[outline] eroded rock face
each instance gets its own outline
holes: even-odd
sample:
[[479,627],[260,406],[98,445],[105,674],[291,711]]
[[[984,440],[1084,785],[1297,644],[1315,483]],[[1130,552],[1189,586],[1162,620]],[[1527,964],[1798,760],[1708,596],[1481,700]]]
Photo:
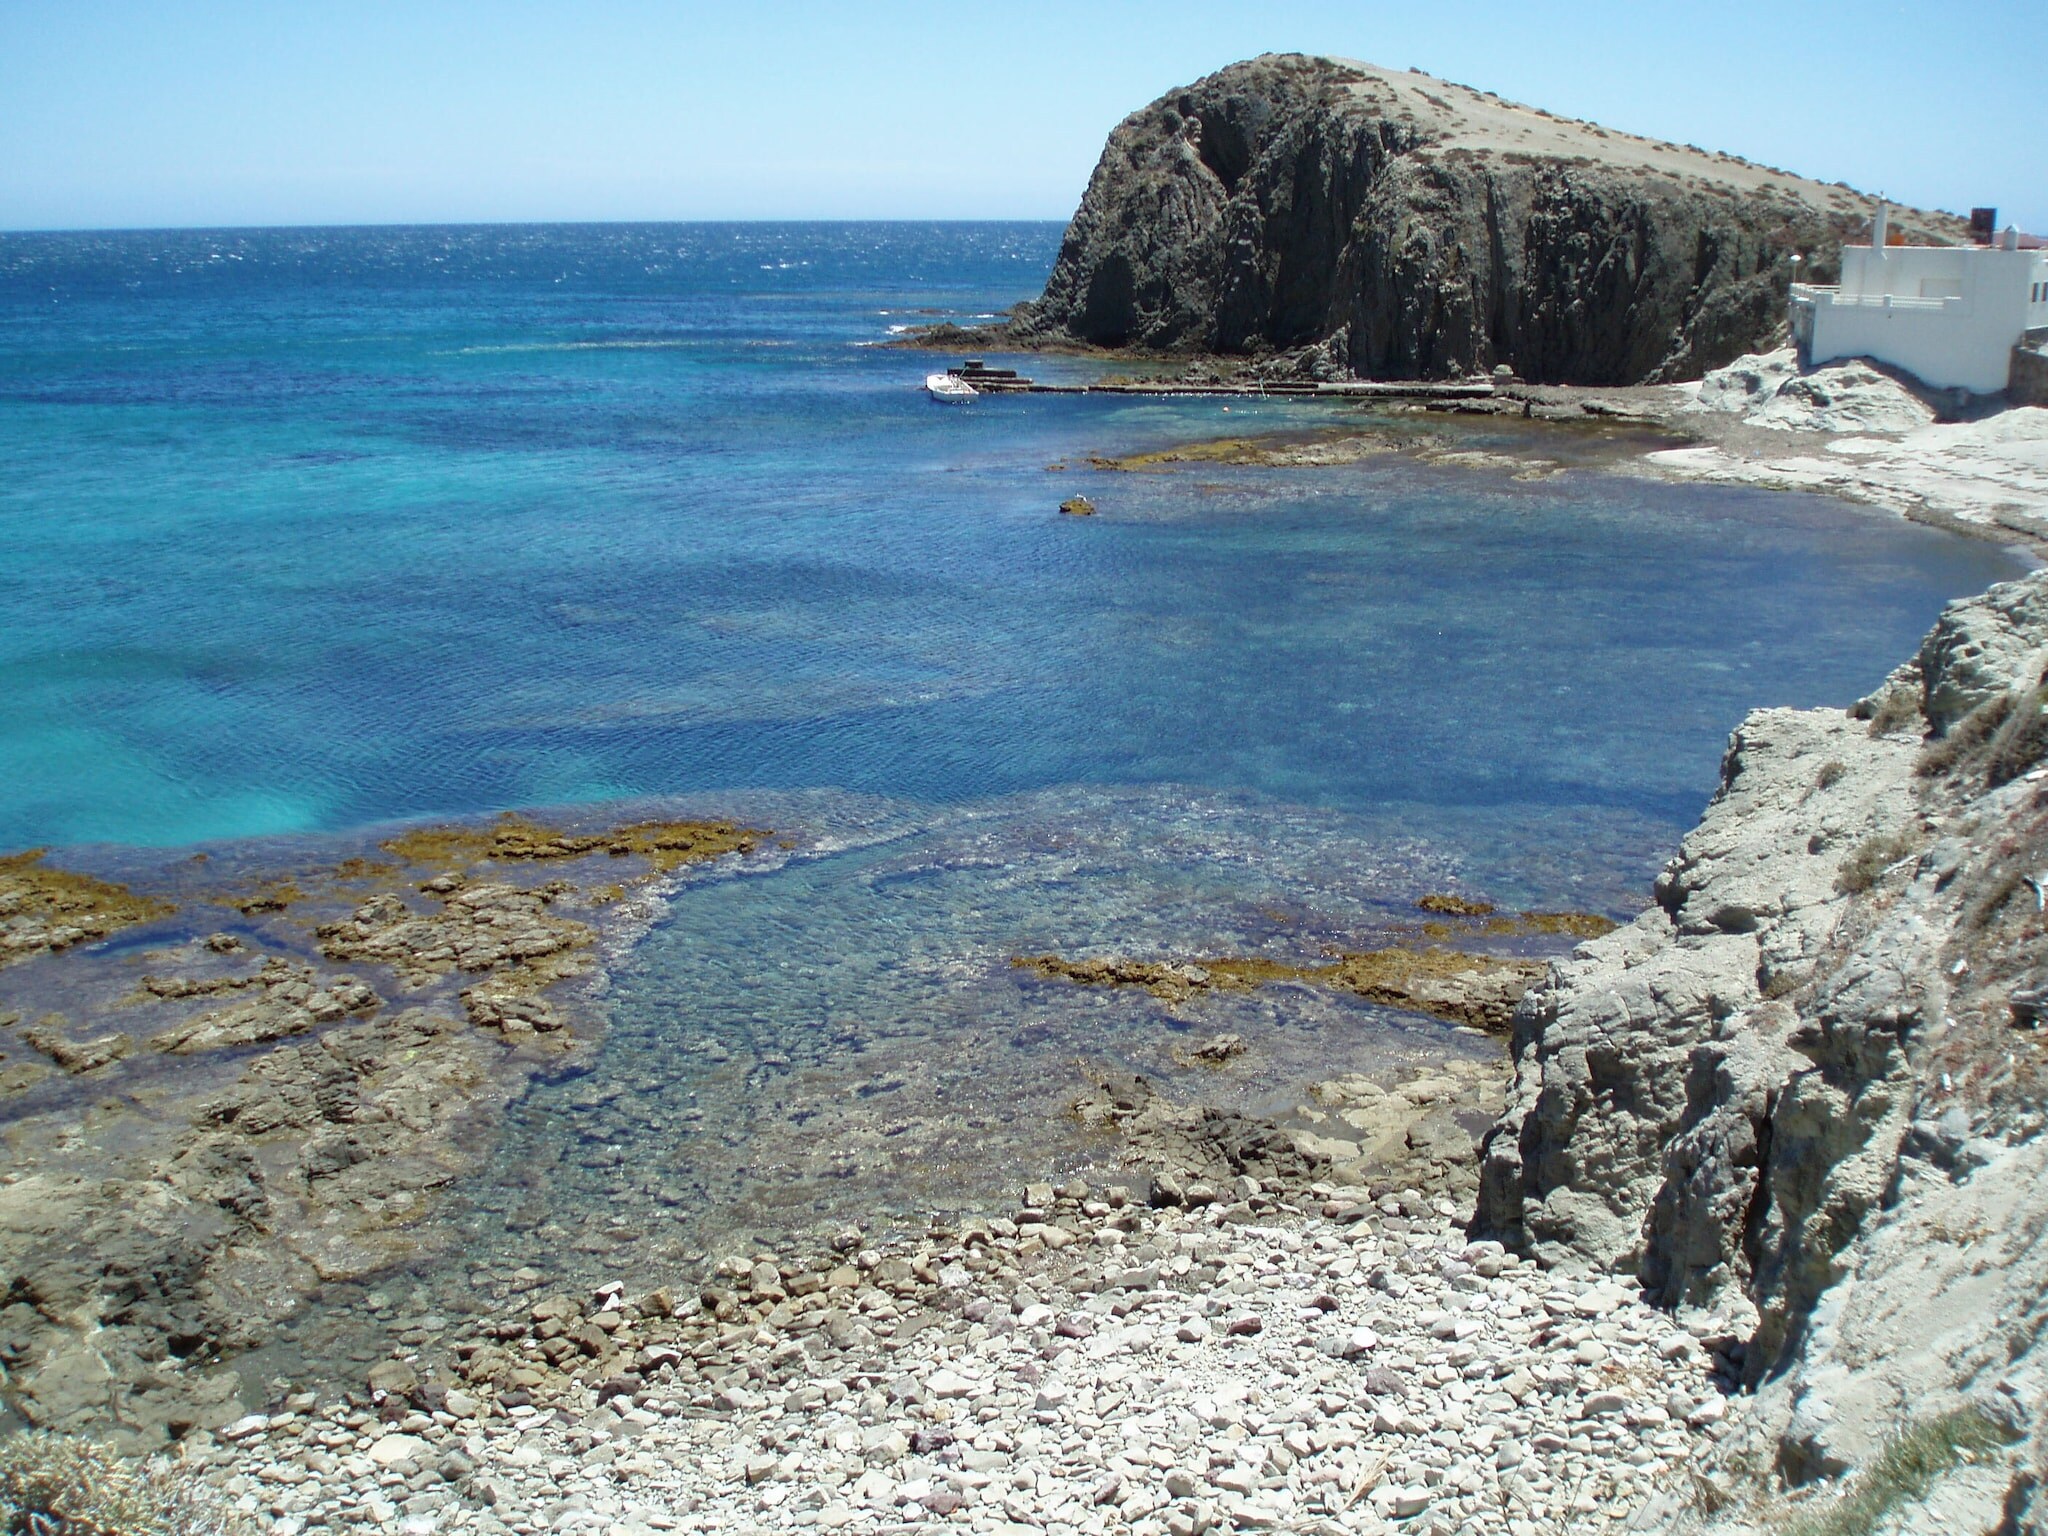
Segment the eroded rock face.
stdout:
[[1795,1483],[1864,1464],[1904,1422],[1991,1397],[2025,1434],[2048,1418],[2048,1371],[2033,1360],[2037,1295],[2048,1202],[2035,1175],[2048,1061],[2035,1000],[2048,946],[2048,799],[2042,779],[2041,676],[2048,630],[2048,572],[1949,606],[1915,659],[1857,711],[1757,712],[1733,736],[1717,798],[1657,883],[1658,907],[1625,930],[1583,945],[1517,1011],[1515,1085],[1485,1145],[1476,1227],[1559,1267],[1614,1269],[1637,1277],[1660,1303],[1709,1314],[1751,1383],[1765,1385],[1751,1455]]
[[[1429,378],[1507,366],[1541,383],[1619,384],[1689,378],[1765,345],[1781,327],[1792,253],[1805,255],[1808,275],[1826,282],[1844,237],[1865,230],[1871,206],[1848,192],[1698,150],[1610,133],[1415,73],[1299,55],[1270,55],[1226,68],[1131,115],[1113,133],[1068,232],[1044,294],[1015,320],[1016,337],[1168,351],[1291,355],[1300,372],[1323,377]],[[1915,237],[1958,238],[1960,226],[1946,215],[1906,215]]]
[[[1786,1011],[1769,1001],[1801,983],[1831,940],[1844,904],[1835,884],[1842,861],[1873,838],[1895,833],[1912,818],[1911,741],[1875,737],[1844,715],[1773,710],[1754,713],[1732,737],[1719,795],[1657,883],[1657,905],[1627,928],[1583,946],[1526,999],[1516,1018],[1517,1083],[1506,1115],[1489,1136],[1479,1219],[1555,1263],[1631,1269],[1645,1261],[1645,1219],[1665,1188],[1667,1145],[1682,1163],[1689,1154],[1684,1138],[1711,1109],[1750,1102],[1788,1068]],[[1732,1149],[1707,1191],[1681,1178],[1664,1202],[1725,1201],[1743,1181]]]

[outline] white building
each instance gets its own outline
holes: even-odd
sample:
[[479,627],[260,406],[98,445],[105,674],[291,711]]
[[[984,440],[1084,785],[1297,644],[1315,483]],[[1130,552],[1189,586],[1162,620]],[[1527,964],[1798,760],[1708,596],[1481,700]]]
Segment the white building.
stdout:
[[2048,326],[2048,250],[2022,248],[2016,231],[2009,227],[1993,244],[1940,247],[1886,245],[1887,214],[1880,206],[1869,246],[1844,246],[1841,253],[1841,282],[1836,286],[1792,285],[1790,301],[1791,328],[1803,365],[1809,367],[1844,358],[1865,357],[1905,370],[1930,386],[1991,393],[2007,388],[2014,346],[2031,330]]

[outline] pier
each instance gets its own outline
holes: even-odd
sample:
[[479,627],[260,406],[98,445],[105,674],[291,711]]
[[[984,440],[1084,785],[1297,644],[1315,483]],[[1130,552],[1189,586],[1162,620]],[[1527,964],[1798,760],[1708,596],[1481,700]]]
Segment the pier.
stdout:
[[1485,379],[1448,382],[1402,381],[1257,381],[1247,382],[1148,380],[1060,384],[1040,383],[1007,368],[989,368],[976,359],[946,370],[948,375],[968,383],[980,394],[1100,394],[1165,397],[1202,396],[1269,398],[1343,398],[1449,400],[1493,398],[1495,385]]

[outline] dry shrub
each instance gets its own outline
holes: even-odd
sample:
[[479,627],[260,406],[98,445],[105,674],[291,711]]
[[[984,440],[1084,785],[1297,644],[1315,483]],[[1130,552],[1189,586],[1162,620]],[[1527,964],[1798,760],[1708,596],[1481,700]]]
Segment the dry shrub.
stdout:
[[1778,1527],[1789,1536],[1865,1536],[1901,1504],[1922,1500],[1938,1480],[1959,1465],[2001,1450],[2016,1438],[2013,1428],[1970,1405],[1912,1426],[1890,1441],[1870,1466],[1853,1480],[1843,1494],[1825,1508],[1797,1516]]
[[1916,773],[1924,778],[1938,776],[1979,755],[1981,749],[1996,735],[2014,711],[2014,698],[2008,693],[2002,693],[1979,705],[1955,724],[1945,735],[1927,745],[1916,764]]
[[1862,842],[1843,863],[1836,875],[1836,889],[1848,894],[1858,894],[1870,890],[1886,870],[1918,850],[1921,840],[1916,831],[1910,828],[1888,833],[1875,834]]
[[1991,741],[1986,770],[1987,783],[1993,787],[2009,782],[2048,758],[2048,682],[2043,682],[2020,699]]
[[1874,737],[1881,737],[1904,729],[1918,722],[1921,717],[1918,690],[1894,686],[1873,701],[1869,701],[1869,734]]

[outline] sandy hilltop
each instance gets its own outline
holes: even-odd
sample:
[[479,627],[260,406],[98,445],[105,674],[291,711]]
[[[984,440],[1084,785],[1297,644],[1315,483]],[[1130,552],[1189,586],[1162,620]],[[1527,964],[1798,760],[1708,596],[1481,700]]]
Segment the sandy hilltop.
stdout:
[[[1175,1061],[1218,1087],[1193,1094],[1083,1061],[1061,1080],[1040,1166],[982,1207],[666,1247],[622,1221],[595,1280],[483,1262],[457,1243],[447,1217],[522,1093],[573,1078],[603,1035],[603,969],[685,880],[798,851],[793,831],[659,815],[394,828],[289,867],[227,852],[121,870],[23,852],[0,861],[0,1428],[86,1435],[172,1461],[196,1531],[439,1533],[742,1531],[1523,1536],[1610,1530],[1708,1534],[2048,1531],[2048,1139],[2048,570],[1949,605],[1915,653],[1850,709],[1761,709],[1733,726],[1715,798],[1624,925],[1580,913],[1496,911],[1473,894],[1425,890],[1383,946],[1284,962],[1240,954],[1014,955],[1034,985],[1128,991],[1193,1020],[1216,994],[1315,988],[1436,1017],[1458,1049],[1387,1071],[1328,1060],[1274,1108],[1225,1102],[1250,1046],[1235,1033],[1189,1034]],[[1388,454],[1550,477],[1594,469],[1818,490],[2011,542],[2048,539],[2048,410],[1950,399],[1860,362],[1805,373],[1775,344],[1792,251],[1824,268],[1866,209],[1853,194],[1694,149],[1629,138],[1410,73],[1290,56],[1235,66],[1137,112],[1114,133],[1044,293],[998,339],[1312,378],[1512,371],[1488,399],[1361,410],[1355,423],[1101,459],[1091,510],[1115,518],[1117,477],[1239,465],[1310,474]],[[32,1458],[63,1461],[41,1434],[0,1439],[0,1514],[38,1506]],[[857,1101],[791,1142],[886,1133]],[[383,1280],[439,1270],[434,1304]]]

